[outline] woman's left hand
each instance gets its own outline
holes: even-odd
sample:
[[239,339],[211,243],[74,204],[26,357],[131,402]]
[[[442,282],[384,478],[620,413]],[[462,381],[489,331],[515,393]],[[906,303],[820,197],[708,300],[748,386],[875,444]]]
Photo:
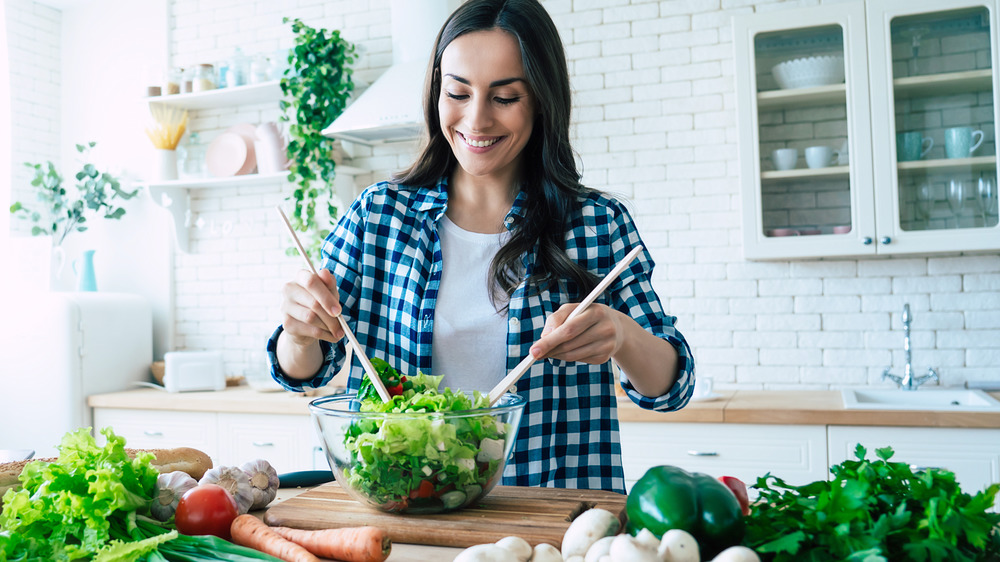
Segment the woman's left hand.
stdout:
[[594,364],[602,364],[612,358],[622,347],[625,332],[623,326],[621,313],[605,305],[594,303],[580,314],[567,323],[567,319],[579,303],[564,304],[546,319],[541,338],[530,349],[530,353],[538,360],[548,358]]

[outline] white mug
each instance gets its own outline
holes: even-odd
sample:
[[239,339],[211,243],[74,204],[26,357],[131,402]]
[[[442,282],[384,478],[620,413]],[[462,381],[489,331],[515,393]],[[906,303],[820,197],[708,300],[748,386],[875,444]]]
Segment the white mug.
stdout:
[[713,387],[713,379],[710,377],[697,377],[695,383],[695,388],[693,394],[693,398],[703,398],[711,395]]
[[808,168],[813,169],[829,167],[837,162],[838,156],[832,148],[827,146],[813,146],[805,149],[805,157]]
[[772,152],[772,162],[775,168],[780,171],[790,170],[795,168],[798,158],[798,150],[794,148],[780,148],[782,149],[777,149]]

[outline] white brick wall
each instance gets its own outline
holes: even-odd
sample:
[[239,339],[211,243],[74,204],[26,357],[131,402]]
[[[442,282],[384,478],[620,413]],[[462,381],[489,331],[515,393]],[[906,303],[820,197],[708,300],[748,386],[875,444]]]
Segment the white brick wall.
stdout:
[[[30,207],[36,202],[30,182],[34,172],[22,163],[43,163],[51,159],[59,169],[60,73],[59,63],[61,11],[29,0],[5,0],[5,11],[10,69],[11,125],[11,177],[11,201],[19,201]],[[11,219],[11,231],[17,233],[30,233],[32,222]],[[1,212],[8,212],[5,205]]]
[[[914,368],[938,367],[943,384],[1000,379],[1000,255],[755,263],[741,259],[734,88],[729,20],[734,13],[816,4],[812,1],[700,0],[544,0],[566,43],[574,90],[575,143],[587,184],[627,197],[657,265],[653,284],[694,348],[700,375],[716,377],[719,388],[830,388],[858,384],[878,384],[882,368],[891,365],[900,372],[903,359],[900,315],[904,302],[913,312]],[[224,348],[229,371],[238,375],[260,367],[249,363],[278,321],[280,286],[300,268],[299,258],[283,255],[288,243],[271,207],[283,199],[282,186],[198,191],[191,206],[203,226],[191,229],[191,253],[177,255],[177,345],[182,348]],[[357,76],[370,83],[391,63],[387,0],[253,2],[230,0],[175,0],[172,4],[172,57],[175,65],[221,61],[239,44],[247,54],[291,46],[292,36],[282,17],[300,17],[311,25],[338,29],[360,48]],[[358,189],[411,163],[414,145],[359,150],[351,164],[375,171],[355,180]],[[211,114],[203,124],[212,135],[235,121]],[[840,138],[844,132],[821,126],[803,128],[803,134]],[[239,119],[271,118],[263,106]],[[969,50],[963,45],[941,46],[954,56]],[[790,111],[785,126],[801,121]]]

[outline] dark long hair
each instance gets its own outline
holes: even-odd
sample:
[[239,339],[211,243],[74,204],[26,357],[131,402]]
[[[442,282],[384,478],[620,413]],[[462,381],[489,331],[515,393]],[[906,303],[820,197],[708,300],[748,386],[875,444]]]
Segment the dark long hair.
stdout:
[[578,298],[596,286],[596,277],[568,257],[565,251],[565,237],[570,215],[578,208],[579,197],[591,190],[581,185],[569,138],[571,99],[568,71],[563,46],[554,23],[537,0],[469,0],[460,6],[448,19],[437,36],[424,90],[424,110],[429,139],[413,166],[392,178],[395,183],[414,186],[434,186],[441,177],[450,175],[457,162],[449,144],[441,130],[438,103],[441,90],[440,64],[443,52],[452,41],[464,34],[477,31],[500,29],[513,35],[518,41],[527,82],[535,100],[537,109],[532,135],[523,150],[521,189],[526,194],[524,218],[512,228],[511,238],[497,253],[491,264],[492,294],[498,290],[510,297],[519,284],[522,270],[521,257],[537,246],[537,259],[528,279],[529,290],[566,279]]

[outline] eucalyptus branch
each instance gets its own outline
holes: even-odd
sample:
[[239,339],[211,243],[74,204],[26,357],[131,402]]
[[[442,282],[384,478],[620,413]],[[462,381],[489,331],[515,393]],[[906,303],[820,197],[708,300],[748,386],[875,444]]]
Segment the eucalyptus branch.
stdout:
[[[75,174],[77,195],[72,198],[63,184],[65,180],[58,172],[52,161],[44,163],[24,163],[35,171],[30,185],[37,188],[36,197],[41,205],[32,209],[18,201],[11,205],[10,212],[22,220],[29,220],[34,223],[31,230],[33,236],[46,235],[53,236],[54,246],[60,246],[72,231],[82,232],[88,230],[87,219],[92,212],[105,219],[120,219],[126,212],[123,207],[117,207],[113,204],[116,199],[127,200],[138,194],[138,189],[128,192],[121,189],[120,181],[109,173],[99,171],[93,164],[85,162],[80,171]],[[85,155],[97,144],[90,141],[87,145],[76,144],[77,151]]]

